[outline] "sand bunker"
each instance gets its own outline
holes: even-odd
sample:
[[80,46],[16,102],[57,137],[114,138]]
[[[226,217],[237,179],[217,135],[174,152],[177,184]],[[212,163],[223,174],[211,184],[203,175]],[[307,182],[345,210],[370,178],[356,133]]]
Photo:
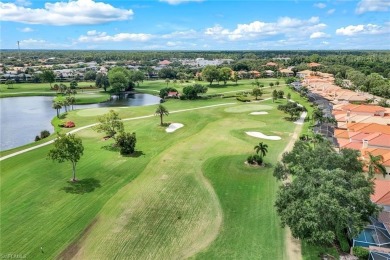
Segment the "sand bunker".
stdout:
[[262,134],[264,133],[258,132],[245,132],[247,135],[258,138],[270,140],[281,140],[281,137],[277,136],[269,136]]
[[180,128],[184,126],[183,124],[179,123],[171,123],[168,127],[167,129],[166,127],[166,132],[170,133],[175,131]]
[[255,112],[249,113],[252,115],[264,115],[269,113],[264,111],[258,111],[260,112]]

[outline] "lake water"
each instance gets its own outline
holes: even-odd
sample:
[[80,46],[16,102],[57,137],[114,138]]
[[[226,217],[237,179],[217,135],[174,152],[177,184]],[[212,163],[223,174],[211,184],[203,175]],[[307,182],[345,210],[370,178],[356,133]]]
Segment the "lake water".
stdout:
[[[52,108],[52,103],[53,97],[41,97],[35,96],[33,97],[24,97],[2,98],[0,100],[0,113],[1,117],[0,136],[0,151],[2,151],[24,145],[29,143],[34,142],[35,136],[40,134],[41,130],[47,130],[51,133],[53,133],[54,129],[51,123],[52,118],[56,116],[56,110]],[[149,94],[131,94],[122,99],[115,98],[107,102],[97,104],[83,105],[75,105],[74,109],[94,108],[103,107],[147,106],[148,105],[159,104],[160,98]],[[60,112],[64,112],[63,108]]]

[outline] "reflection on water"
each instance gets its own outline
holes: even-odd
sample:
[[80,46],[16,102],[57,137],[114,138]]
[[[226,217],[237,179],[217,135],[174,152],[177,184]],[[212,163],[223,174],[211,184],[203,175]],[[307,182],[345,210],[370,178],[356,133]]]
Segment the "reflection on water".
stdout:
[[[0,111],[1,119],[0,136],[1,140],[0,147],[1,151],[13,148],[33,142],[36,135],[39,135],[42,130],[47,130],[51,133],[55,130],[51,124],[52,117],[56,116],[56,110],[52,108],[52,103],[53,97],[15,97],[11,98],[0,98]],[[147,94],[126,94],[126,96],[120,98],[114,97],[110,101],[98,104],[84,105],[75,105],[73,109],[107,107],[146,106],[147,105],[158,104],[161,98]]]

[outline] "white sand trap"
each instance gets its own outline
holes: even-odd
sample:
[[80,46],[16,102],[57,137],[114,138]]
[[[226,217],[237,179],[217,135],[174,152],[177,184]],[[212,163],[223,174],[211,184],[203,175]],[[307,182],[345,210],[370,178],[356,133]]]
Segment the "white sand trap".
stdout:
[[170,133],[176,131],[178,129],[183,127],[184,125],[180,123],[171,123],[168,127],[167,129],[166,127],[166,132]]
[[262,134],[264,133],[258,132],[245,132],[247,135],[258,138],[270,140],[281,140],[281,137],[277,136],[269,136]]
[[250,113],[252,115],[263,115],[268,114],[268,112],[262,111],[258,112],[254,112]]

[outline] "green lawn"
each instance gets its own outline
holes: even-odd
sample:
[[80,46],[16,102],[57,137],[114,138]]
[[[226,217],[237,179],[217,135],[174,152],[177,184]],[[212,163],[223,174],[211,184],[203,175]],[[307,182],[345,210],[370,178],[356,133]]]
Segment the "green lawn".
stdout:
[[[271,167],[255,168],[244,164],[246,157],[252,153],[255,145],[262,140],[269,145],[269,152],[265,161],[272,165],[289,140],[295,124],[282,119],[283,115],[270,100],[257,104],[245,104],[232,99],[216,99],[190,101],[171,100],[163,104],[171,111],[228,103],[232,104],[170,114],[164,121],[181,123],[185,126],[173,133],[166,133],[163,127],[158,126],[159,118],[155,117],[125,121],[125,130],[137,132],[137,153],[136,157],[123,157],[109,147],[112,141],[102,141],[102,136],[87,128],[77,133],[83,140],[85,153],[78,165],[77,177],[81,180],[76,186],[67,183],[71,176],[71,167],[69,163],[60,164],[47,160],[46,156],[51,145],[5,160],[1,162],[1,252],[13,252],[23,254],[32,259],[51,259],[56,257],[86,259],[111,259],[129,256],[135,259],[150,258],[177,258],[192,257],[206,259],[221,258],[284,259],[284,234],[273,206],[277,187]],[[101,113],[96,109],[69,112],[67,119],[74,121],[78,127],[96,122],[96,116]],[[150,115],[154,114],[155,106],[133,108],[116,108],[122,118]],[[257,131],[282,137],[281,141],[269,141],[247,136],[244,131]],[[269,115],[249,116],[250,111],[261,111],[266,109]],[[43,245],[44,253],[39,250]]]
[[[7,88],[7,85],[3,84],[0,84],[0,99],[1,97],[24,96],[30,96],[35,95],[33,96],[48,95],[56,95],[56,91],[50,89],[50,84],[48,83],[15,83],[12,88]],[[95,84],[93,83],[95,82],[78,82],[78,87],[87,87]],[[64,82],[65,85],[69,86],[69,82]],[[55,84],[60,84],[58,83],[52,83],[52,87]]]
[[[172,113],[163,121],[182,123],[184,127],[169,135],[158,124],[160,118],[153,116],[156,106],[115,108],[122,118],[152,116],[142,119],[125,121],[125,128],[138,134],[137,157],[123,157],[111,149],[112,140],[102,141],[103,134],[97,134],[89,128],[76,133],[83,139],[85,153],[78,166],[77,176],[81,180],[76,186],[67,183],[71,176],[71,167],[69,163],[59,164],[45,159],[51,145],[19,155],[1,162],[1,251],[27,254],[28,258],[52,259],[56,257],[86,259],[109,259],[130,256],[134,258],[178,258],[191,257],[205,259],[221,258],[226,259],[251,258],[286,259],[284,247],[284,233],[273,206],[278,185],[272,175],[272,167],[255,168],[244,164],[246,157],[254,152],[253,147],[261,140],[269,145],[269,152],[265,161],[272,165],[289,140],[295,124],[283,119],[285,115],[275,107],[286,100],[246,104],[231,98],[216,98],[193,101],[170,100],[163,104]],[[70,111],[65,119],[74,121],[78,127],[96,123],[96,116],[108,112],[109,108]],[[268,135],[277,135],[283,138],[279,141],[270,141],[247,136],[244,131],[259,131]],[[268,115],[248,115],[254,111],[268,111]],[[301,99],[290,91],[294,100]],[[269,92],[261,98],[270,97]],[[43,245],[44,253],[39,250]],[[283,88],[286,94],[290,90]],[[192,111],[182,110],[198,108]]]
[[[75,104],[91,104],[104,102],[110,99],[110,94],[102,92],[91,92],[87,93],[79,91],[80,92],[75,95],[74,96],[76,100],[75,99]],[[62,101],[66,99],[67,95],[59,95],[54,99],[57,101]]]
[[[183,87],[195,84],[200,84],[204,85],[208,87],[207,95],[217,94],[232,95],[236,92],[249,91],[251,92],[255,86],[252,84],[254,80],[247,80],[238,80],[237,85],[229,80],[225,86],[221,81],[219,85],[214,82],[211,86],[208,82],[202,81],[197,81],[193,80],[186,83],[174,83],[171,81],[167,84],[164,80],[146,81],[142,83],[137,87],[135,89],[141,92],[146,92],[152,94],[158,94],[161,89],[167,87],[172,87],[177,89],[181,94],[183,91]],[[266,93],[270,91],[269,83],[279,81],[280,86],[285,85],[284,79],[268,78],[259,79],[260,84],[264,84],[264,89]],[[279,89],[274,86],[273,89]]]

